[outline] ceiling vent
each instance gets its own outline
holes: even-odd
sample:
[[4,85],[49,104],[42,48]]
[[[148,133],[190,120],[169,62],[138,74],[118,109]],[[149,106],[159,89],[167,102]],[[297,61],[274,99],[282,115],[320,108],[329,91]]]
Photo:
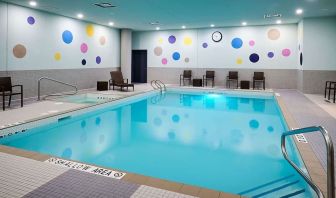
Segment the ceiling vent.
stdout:
[[264,19],[277,18],[281,18],[282,16],[283,15],[278,13],[276,14],[264,14]]
[[96,3],[93,5],[103,8],[113,8],[117,6],[110,4],[112,3],[103,2],[101,3]]
[[151,22],[148,24],[153,25],[159,25],[161,24],[157,21],[153,21],[155,22]]

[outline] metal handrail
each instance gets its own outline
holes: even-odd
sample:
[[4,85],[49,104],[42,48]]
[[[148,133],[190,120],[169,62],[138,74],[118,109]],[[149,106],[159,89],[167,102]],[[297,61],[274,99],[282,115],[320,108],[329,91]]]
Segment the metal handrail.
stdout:
[[158,80],[152,80],[151,83],[151,87],[152,85],[153,89],[157,90],[155,89],[160,89],[161,93],[162,91],[166,91],[166,86],[162,81]]
[[328,133],[326,129],[325,129],[321,126],[312,126],[310,127],[297,129],[286,132],[281,136],[281,149],[283,154],[285,158],[296,170],[305,180],[313,189],[317,194],[319,198],[320,197],[324,198],[323,194],[319,188],[302,170],[289,159],[286,149],[286,141],[285,137],[291,135],[314,132],[318,131],[321,132],[324,138],[327,148],[327,192],[328,198],[334,198],[335,196],[335,182],[334,161],[334,150],[332,140]]
[[39,77],[38,84],[38,102],[40,99],[40,95],[41,91],[40,86],[41,88],[41,81],[43,80],[47,80],[55,82],[61,84],[69,86],[75,88],[75,92],[74,93],[62,94],[50,94],[45,97],[50,96],[54,96],[69,95],[73,95],[77,94],[78,90],[77,86],[67,83],[54,79],[47,77],[41,77],[40,79]]
[[[163,82],[159,80],[155,80],[155,81],[160,87],[162,89],[165,91],[166,91],[166,86]],[[162,85],[162,86],[161,87],[161,85]]]

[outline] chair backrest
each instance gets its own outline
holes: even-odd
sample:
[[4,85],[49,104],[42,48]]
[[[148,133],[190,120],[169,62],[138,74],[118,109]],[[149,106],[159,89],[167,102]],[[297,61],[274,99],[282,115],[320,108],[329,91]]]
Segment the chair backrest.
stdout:
[[229,71],[229,79],[238,79],[238,71]]
[[124,83],[123,76],[121,71],[112,71],[111,73],[110,71],[111,77],[113,82],[118,84],[122,84]]
[[[0,77],[0,87],[4,87],[4,91],[12,91],[12,88],[11,77]],[[0,90],[1,92],[1,88]]]
[[192,71],[190,70],[184,70],[183,73],[183,77],[186,78],[191,78],[192,74]]
[[206,71],[206,78],[214,78],[215,76],[215,71]]
[[254,72],[254,79],[257,80],[264,80],[264,72]]

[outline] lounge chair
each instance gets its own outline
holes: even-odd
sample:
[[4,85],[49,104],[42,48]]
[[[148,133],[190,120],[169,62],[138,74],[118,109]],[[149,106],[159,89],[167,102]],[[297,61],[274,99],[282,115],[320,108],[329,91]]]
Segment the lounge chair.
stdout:
[[184,69],[183,74],[180,75],[180,87],[183,83],[183,87],[184,85],[185,80],[188,80],[189,81],[189,85],[191,84],[192,72],[191,70],[185,70]]
[[253,81],[253,89],[255,89],[256,85],[255,87],[256,83],[262,83],[264,91],[265,89],[265,79],[264,72],[254,72]]
[[236,88],[238,88],[238,71],[229,71],[229,75],[227,76],[226,85],[227,88],[230,88],[231,82],[236,82]]
[[[8,96],[9,96],[9,101],[8,105],[10,108],[12,96],[15,95],[21,95],[21,107],[23,107],[23,86],[21,85],[12,85],[11,81],[11,77],[0,77],[0,92],[2,97],[3,109],[4,111],[5,109],[5,97]],[[18,92],[13,92],[13,88],[15,87],[20,87],[20,91]]]
[[123,88],[126,87],[128,91],[128,87],[132,87],[134,92],[134,84],[130,84],[128,83],[128,79],[124,79],[122,73],[123,72],[117,71],[113,71],[109,73],[111,74],[110,85],[109,84],[110,88],[112,86],[114,91],[114,87],[117,86],[115,87],[120,87],[120,90],[123,91]]
[[204,85],[207,86],[208,79],[209,80],[213,81],[212,82],[212,87],[214,87],[215,83],[214,85],[215,71],[206,71],[206,73],[207,74],[203,75],[203,87]]

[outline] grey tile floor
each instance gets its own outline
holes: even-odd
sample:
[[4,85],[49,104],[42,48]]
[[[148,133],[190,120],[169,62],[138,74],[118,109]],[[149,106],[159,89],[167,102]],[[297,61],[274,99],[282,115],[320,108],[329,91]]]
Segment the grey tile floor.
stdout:
[[[326,128],[330,135],[334,144],[334,147],[336,147],[336,119],[329,114],[316,104],[310,100],[304,95],[296,90],[274,90],[280,94],[284,101],[289,111],[293,116],[296,121],[300,127],[305,127],[317,125],[320,125]],[[326,171],[327,166],[327,162],[326,149],[325,145],[324,140],[320,133],[310,133],[305,135],[313,150]]]

